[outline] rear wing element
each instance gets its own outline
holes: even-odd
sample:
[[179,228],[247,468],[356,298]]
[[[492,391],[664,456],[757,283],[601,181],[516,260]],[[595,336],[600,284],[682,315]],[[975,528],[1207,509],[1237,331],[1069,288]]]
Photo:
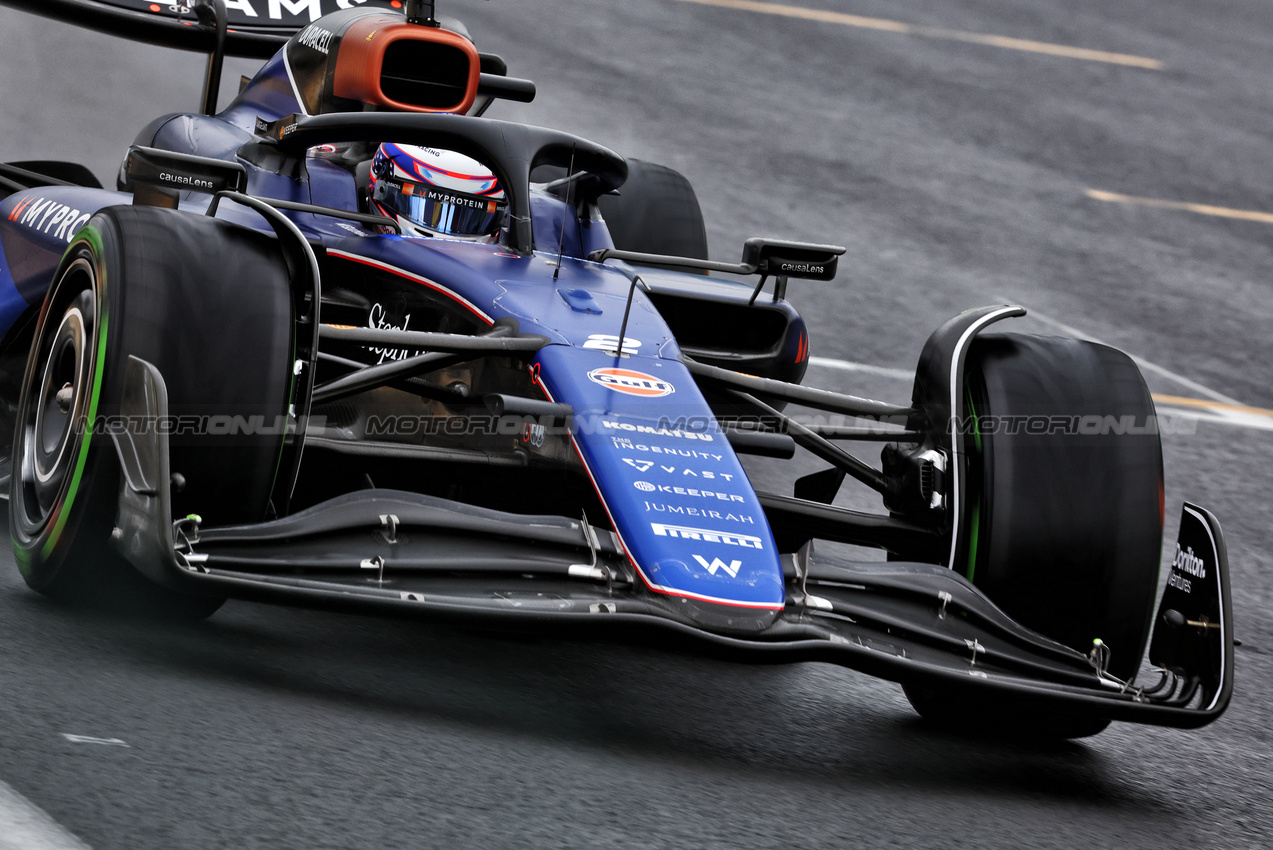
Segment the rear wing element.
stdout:
[[[463,46],[464,52],[478,59],[476,95],[484,99],[473,111],[480,116],[495,97],[529,103],[536,96],[533,82],[507,77],[507,65],[500,56],[473,51],[464,26],[458,21],[433,17],[433,0],[201,0],[6,0],[0,0],[0,4],[66,23],[135,41],[209,54],[209,61],[204,83],[203,113],[214,115],[223,62],[226,57],[270,59],[294,36],[305,29],[300,41],[325,58],[334,33],[312,24],[323,16],[343,10],[381,10],[396,15],[406,10],[403,20],[423,25]],[[381,96],[372,103],[408,110],[412,108]],[[432,84],[433,80],[415,80],[408,77],[401,82]]]
[[[201,24],[194,0],[39,0],[0,0],[0,4],[63,22],[132,40],[178,49],[210,53],[218,47],[216,27]],[[268,59],[293,35],[323,15],[349,8],[382,8],[392,11],[401,10],[403,3],[391,0],[226,0],[227,28],[223,54],[236,57]]]

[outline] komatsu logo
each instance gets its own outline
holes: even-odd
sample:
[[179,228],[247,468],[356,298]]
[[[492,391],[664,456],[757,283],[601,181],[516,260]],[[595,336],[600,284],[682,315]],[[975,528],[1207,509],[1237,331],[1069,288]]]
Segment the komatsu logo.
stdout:
[[27,226],[53,238],[71,242],[75,234],[90,217],[91,213],[82,213],[77,209],[42,198],[28,198],[18,204],[9,216],[9,220]]
[[1175,556],[1171,566],[1196,578],[1206,578],[1206,573],[1205,561],[1195,555],[1191,547],[1182,550],[1179,544],[1177,544]]
[[[676,437],[709,442],[714,441],[711,434],[642,425],[603,419],[602,426],[609,429],[660,436]],[[616,448],[624,448],[644,451],[651,450],[656,452],[673,453],[672,451],[661,447],[634,446],[631,441],[624,438],[614,437]],[[719,460],[720,455],[711,455]]]
[[718,543],[755,549],[763,549],[763,544],[760,538],[754,536],[715,531],[689,527],[682,527],[657,523],[651,523],[651,528],[654,534],[658,536],[679,538],[712,543]]
[[718,558],[713,558],[710,563],[700,555],[695,554],[691,556],[705,569],[715,577],[717,570],[723,570],[732,578],[736,578],[743,562],[737,560],[732,560],[727,563]]

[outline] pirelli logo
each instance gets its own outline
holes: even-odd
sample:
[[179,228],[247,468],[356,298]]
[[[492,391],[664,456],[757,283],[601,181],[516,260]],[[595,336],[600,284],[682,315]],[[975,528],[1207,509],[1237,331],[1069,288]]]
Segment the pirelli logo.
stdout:
[[748,535],[655,523],[651,523],[651,529],[656,536],[669,537],[712,543],[720,543],[758,550],[763,548],[762,540],[758,537]]

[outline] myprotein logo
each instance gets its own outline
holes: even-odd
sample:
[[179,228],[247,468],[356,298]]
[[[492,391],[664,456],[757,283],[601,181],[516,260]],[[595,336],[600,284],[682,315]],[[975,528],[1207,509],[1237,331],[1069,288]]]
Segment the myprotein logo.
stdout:
[[678,538],[689,540],[712,543],[718,543],[760,550],[764,547],[760,537],[688,527],[684,527],[651,522],[651,529],[656,536]]
[[[495,212],[498,206],[495,200],[451,194],[435,189],[428,189],[425,194],[426,200],[467,208],[479,209],[489,213]],[[413,194],[412,184],[408,183],[404,187],[404,194]]]
[[593,382],[612,390],[637,397],[653,398],[668,396],[675,392],[675,388],[671,383],[663,381],[645,373],[633,370],[620,368],[605,368],[589,371],[588,376]]
[[45,235],[71,243],[75,233],[90,219],[90,213],[83,213],[79,210],[44,198],[33,197],[21,201],[8,216],[9,220],[29,227]]

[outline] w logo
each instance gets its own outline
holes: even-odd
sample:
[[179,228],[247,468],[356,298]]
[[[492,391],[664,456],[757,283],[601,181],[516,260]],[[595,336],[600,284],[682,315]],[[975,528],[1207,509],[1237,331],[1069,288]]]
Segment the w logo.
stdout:
[[707,569],[714,577],[718,569],[723,570],[728,573],[731,578],[736,578],[741,566],[741,561],[737,560],[731,560],[728,564],[718,558],[713,558],[710,563],[704,558],[696,554],[692,556],[702,567]]

